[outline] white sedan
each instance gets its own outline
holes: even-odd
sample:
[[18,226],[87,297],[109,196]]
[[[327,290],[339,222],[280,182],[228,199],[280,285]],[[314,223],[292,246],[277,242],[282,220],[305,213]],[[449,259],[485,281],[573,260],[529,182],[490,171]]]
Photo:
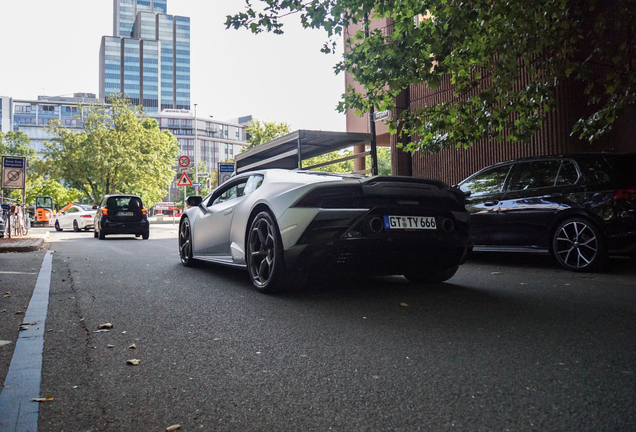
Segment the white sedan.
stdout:
[[64,229],[72,229],[77,232],[83,229],[86,231],[94,227],[94,217],[96,213],[96,209],[89,205],[75,204],[65,211],[58,214],[55,223],[55,229],[60,232]]

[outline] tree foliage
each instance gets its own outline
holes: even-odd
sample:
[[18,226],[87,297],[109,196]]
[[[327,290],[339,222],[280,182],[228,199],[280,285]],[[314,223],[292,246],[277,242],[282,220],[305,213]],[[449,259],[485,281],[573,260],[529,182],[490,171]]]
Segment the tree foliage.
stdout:
[[111,193],[132,193],[140,195],[148,207],[161,200],[175,176],[174,164],[179,151],[177,139],[168,131],[161,131],[156,120],[145,116],[140,106],[130,106],[128,100],[121,98],[111,98],[110,106],[94,104],[84,108],[82,130],[76,131],[62,127],[58,121],[49,122],[49,130],[54,136],[51,142],[45,143],[45,158],[52,168],[56,178],[63,178],[72,186],[82,191],[97,205],[102,196]]
[[27,180],[26,203],[29,204],[34,204],[37,196],[51,196],[53,199],[56,206],[60,208],[70,202],[77,202],[82,200],[85,196],[84,192],[74,188],[67,189],[59,181],[52,179],[45,180],[42,176],[34,172]]
[[[368,112],[370,105],[379,110],[395,109],[395,97],[410,85],[424,84],[431,89],[438,89],[443,77],[449,77],[453,85],[452,96],[448,102],[408,109],[389,122],[390,131],[411,136],[407,150],[436,152],[447,147],[467,147],[481,138],[527,140],[538,131],[547,113],[555,108],[555,88],[566,80],[573,79],[583,84],[591,113],[571,126],[574,134],[592,141],[606,133],[626,108],[636,102],[636,2],[629,0],[319,0],[308,2],[297,0],[263,0],[259,2],[248,2],[245,11],[227,17],[226,27],[245,27],[256,33],[263,31],[282,33],[284,16],[297,14],[305,28],[325,28],[328,38],[322,51],[331,52],[338,36],[346,35],[345,29],[351,25],[365,23],[365,16],[393,20],[393,28],[372,30],[366,38],[363,29],[348,37],[344,58],[336,66],[336,72],[348,71],[363,88],[363,95],[350,86],[338,107],[342,111]],[[415,19],[423,16],[432,17],[425,20]]]
[[284,135],[290,132],[290,126],[284,122],[264,122],[254,119],[249,126],[247,126],[245,130],[249,137],[246,141],[250,144],[241,150],[243,151],[253,148],[258,145]]

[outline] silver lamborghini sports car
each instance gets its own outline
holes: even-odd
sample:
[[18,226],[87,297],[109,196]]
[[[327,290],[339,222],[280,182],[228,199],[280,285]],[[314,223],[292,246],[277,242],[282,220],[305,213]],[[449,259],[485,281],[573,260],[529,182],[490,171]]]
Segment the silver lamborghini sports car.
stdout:
[[431,283],[444,281],[452,277],[473,246],[469,236],[469,215],[464,206],[464,194],[438,180],[393,176],[366,177],[357,175],[278,169],[269,169],[240,174],[227,181],[206,197],[192,196],[187,198],[188,209],[180,220],[178,244],[181,262],[186,266],[192,266],[200,260],[247,269],[253,284],[260,292],[274,292],[299,283],[299,276],[319,272],[332,274],[358,272],[374,275],[403,275],[414,283]]

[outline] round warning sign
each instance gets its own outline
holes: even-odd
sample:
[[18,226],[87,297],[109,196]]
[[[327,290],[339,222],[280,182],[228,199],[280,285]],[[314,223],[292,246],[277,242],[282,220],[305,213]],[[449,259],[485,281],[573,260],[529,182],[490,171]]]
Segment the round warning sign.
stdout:
[[178,162],[180,166],[185,167],[189,166],[190,162],[190,160],[188,156],[187,156],[184,155],[179,157]]

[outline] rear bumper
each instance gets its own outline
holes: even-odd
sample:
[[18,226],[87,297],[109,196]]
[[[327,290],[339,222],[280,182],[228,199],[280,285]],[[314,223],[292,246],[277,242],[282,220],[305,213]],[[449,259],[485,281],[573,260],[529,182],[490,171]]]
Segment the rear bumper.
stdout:
[[298,245],[286,250],[284,255],[286,268],[305,272],[362,273],[372,275],[383,275],[404,274],[414,269],[420,270],[423,268],[444,269],[456,266],[464,263],[472,249],[473,245],[472,240],[467,238],[443,236],[437,238],[433,237],[422,239],[363,238],[359,239],[342,239],[323,243],[304,245]]
[[100,229],[105,235],[110,234],[140,234],[148,233],[150,224],[148,220],[133,222],[115,222],[107,220],[100,222]]

